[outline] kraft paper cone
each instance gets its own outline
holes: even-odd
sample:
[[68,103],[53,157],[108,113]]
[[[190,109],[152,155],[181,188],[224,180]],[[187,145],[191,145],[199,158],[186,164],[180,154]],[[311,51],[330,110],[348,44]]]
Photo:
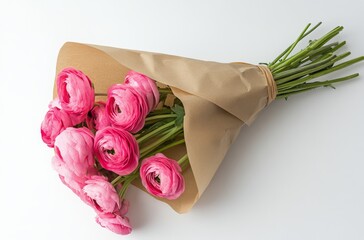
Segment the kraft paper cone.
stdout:
[[183,173],[186,181],[186,189],[182,196],[175,200],[161,200],[167,203],[176,211],[180,213],[186,212],[192,208],[207,187],[231,145],[237,136],[243,124],[250,124],[261,110],[275,98],[275,84],[268,68],[244,63],[221,63],[198,60],[162,54],[77,43],[67,43],[60,49],[57,65],[57,75],[63,68],[73,67],[82,71],[89,76],[94,84],[96,93],[107,93],[108,88],[114,83],[122,83],[127,72],[131,69],[141,73],[163,84],[169,85],[176,96],[182,101],[185,111],[184,126],[186,145],[169,151],[168,156],[175,159],[182,157],[187,151],[191,167]]

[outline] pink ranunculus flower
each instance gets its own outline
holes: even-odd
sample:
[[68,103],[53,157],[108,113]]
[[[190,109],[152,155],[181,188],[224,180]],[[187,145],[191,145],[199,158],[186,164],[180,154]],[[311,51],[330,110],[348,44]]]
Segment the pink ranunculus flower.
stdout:
[[97,172],[94,165],[95,163],[93,152],[93,145],[94,137],[91,131],[85,127],[81,128],[76,128],[70,127],[61,132],[56,139],[54,144],[56,156],[63,162],[70,172],[74,173],[76,176],[81,177],[96,175]]
[[90,80],[84,73],[80,71],[73,68],[64,68],[58,75],[56,80],[57,90],[58,95],[60,104],[63,110],[67,112],[71,117],[74,125],[78,124],[84,121],[86,117],[88,112],[92,109],[94,102],[95,96],[94,89]]
[[53,147],[55,142],[56,137],[64,130],[68,127],[72,126],[72,122],[70,117],[67,113],[60,109],[56,107],[53,107],[48,110],[42,123],[41,124],[41,134],[43,142],[47,144],[49,147]]
[[86,176],[82,177],[75,175],[72,171],[70,166],[69,166],[61,159],[57,156],[57,155],[53,157],[52,161],[52,165],[55,171],[58,173],[61,180],[64,184],[68,187],[77,195],[82,199],[85,199],[85,195],[82,190],[85,185],[85,181],[88,180]]
[[118,195],[115,189],[105,176],[101,176],[95,175],[90,177],[90,179],[86,180],[85,184],[86,184],[83,188],[84,193],[92,200],[92,205],[98,213],[109,213],[118,212],[120,208],[120,200]]
[[159,92],[157,87],[155,81],[144,75],[135,71],[131,70],[132,71],[129,71],[125,78],[125,82],[124,83],[131,86],[139,92],[143,93],[146,96],[149,108],[149,112],[153,110],[157,105],[159,102]]
[[175,160],[167,158],[167,157],[160,153],[153,156],[149,157],[143,160],[140,169],[140,177],[143,185],[147,190],[150,193],[155,196],[172,200],[177,198],[184,192],[185,186],[185,182],[183,177],[181,173],[181,168]]
[[145,122],[145,118],[149,112],[148,104],[145,96],[137,91],[132,87],[128,85],[122,84],[116,84],[109,88],[108,93],[108,99],[106,105],[106,111],[111,123],[113,126],[122,128],[130,132],[135,133],[142,129]]
[[96,222],[99,224],[103,227],[108,229],[115,233],[123,235],[131,234],[132,228],[127,217],[118,215],[119,214],[111,213],[107,213],[105,214],[99,214],[96,218]]
[[96,132],[94,144],[94,149],[95,155],[99,162],[102,167],[108,170],[116,173],[120,175],[127,175],[134,171],[138,165],[139,153],[139,148],[135,138],[130,133],[125,130],[118,128],[110,127],[106,127],[101,130]]
[[96,102],[94,106],[89,113],[87,118],[86,121],[88,128],[97,130],[101,130],[101,129],[111,125],[109,118],[106,113],[106,103],[101,101],[97,102]]

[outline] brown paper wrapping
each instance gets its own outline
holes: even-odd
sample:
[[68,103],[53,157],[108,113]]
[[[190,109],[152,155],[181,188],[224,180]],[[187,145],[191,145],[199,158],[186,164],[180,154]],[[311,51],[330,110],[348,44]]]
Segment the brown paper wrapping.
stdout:
[[186,183],[186,190],[180,198],[171,201],[159,199],[169,204],[176,211],[180,213],[186,212],[191,209],[207,187],[222,161],[230,146],[237,136],[241,127],[245,124],[249,125],[256,117],[259,112],[275,98],[275,83],[267,67],[242,63],[220,63],[193,59],[163,54],[76,43],[67,43],[60,49],[57,65],[57,75],[64,67],[73,67],[79,69],[89,76],[94,84],[96,93],[106,93],[108,88],[113,84],[123,82],[126,73],[131,69],[144,74],[159,82],[170,86],[175,94],[183,103],[185,110],[184,124],[186,145],[170,152],[168,156],[177,159],[185,154],[187,150],[191,167],[184,172]]

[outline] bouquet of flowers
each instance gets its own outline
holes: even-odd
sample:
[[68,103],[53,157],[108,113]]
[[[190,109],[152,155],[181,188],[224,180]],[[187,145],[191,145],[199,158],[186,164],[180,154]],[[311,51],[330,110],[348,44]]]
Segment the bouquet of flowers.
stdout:
[[274,60],[268,64],[255,65],[244,63],[221,63],[204,61],[162,54],[75,43],[65,43],[59,54],[53,101],[49,105],[49,109],[41,125],[42,140],[55,151],[52,163],[62,182],[74,192],[80,199],[93,208],[97,215],[96,220],[101,226],[119,234],[129,234],[132,228],[127,215],[129,203],[126,197],[128,187],[133,184],[147,192],[156,198],[167,203],[178,212],[186,212],[194,205],[208,185],[242,126],[251,124],[259,112],[277,98],[287,98],[291,95],[321,87],[326,87],[338,82],[349,80],[360,75],[356,74],[328,80],[316,81],[311,80],[364,60],[364,56],[338,63],[348,56],[350,52],[338,54],[338,50],[347,42],[328,42],[340,33],[343,27],[337,27],[317,40],[310,40],[305,48],[293,54],[297,44],[320,25],[320,23],[310,29],[310,23],[294,42]]

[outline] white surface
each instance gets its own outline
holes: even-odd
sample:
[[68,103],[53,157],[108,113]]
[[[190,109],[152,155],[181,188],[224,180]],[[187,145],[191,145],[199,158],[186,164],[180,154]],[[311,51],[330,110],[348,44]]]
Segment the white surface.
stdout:
[[[0,148],[1,152],[0,179],[1,196],[0,201],[0,239],[120,239],[124,238],[99,227],[94,221],[94,213],[62,185],[50,164],[52,153],[41,141],[39,128],[51,97],[58,50],[65,41],[74,41],[159,52],[222,62],[243,61],[254,63],[269,62],[294,39],[308,22],[324,21],[315,36],[322,34],[337,25],[344,25],[345,29],[340,38],[348,41],[348,47],[355,56],[364,55],[363,2],[358,0],[296,1],[238,1],[116,1],[2,1],[0,3],[0,99],[1,119]],[[133,233],[124,239],[222,239],[276,240],[289,239],[301,240],[314,239],[364,239],[364,139],[364,109],[363,105],[364,77],[338,86],[336,90],[326,88],[275,102],[263,112],[252,126],[243,130],[204,195],[190,213],[178,215],[166,205],[133,188],[129,192],[128,197],[132,203],[129,216],[134,227]],[[359,72],[364,75],[364,62],[344,72]]]

